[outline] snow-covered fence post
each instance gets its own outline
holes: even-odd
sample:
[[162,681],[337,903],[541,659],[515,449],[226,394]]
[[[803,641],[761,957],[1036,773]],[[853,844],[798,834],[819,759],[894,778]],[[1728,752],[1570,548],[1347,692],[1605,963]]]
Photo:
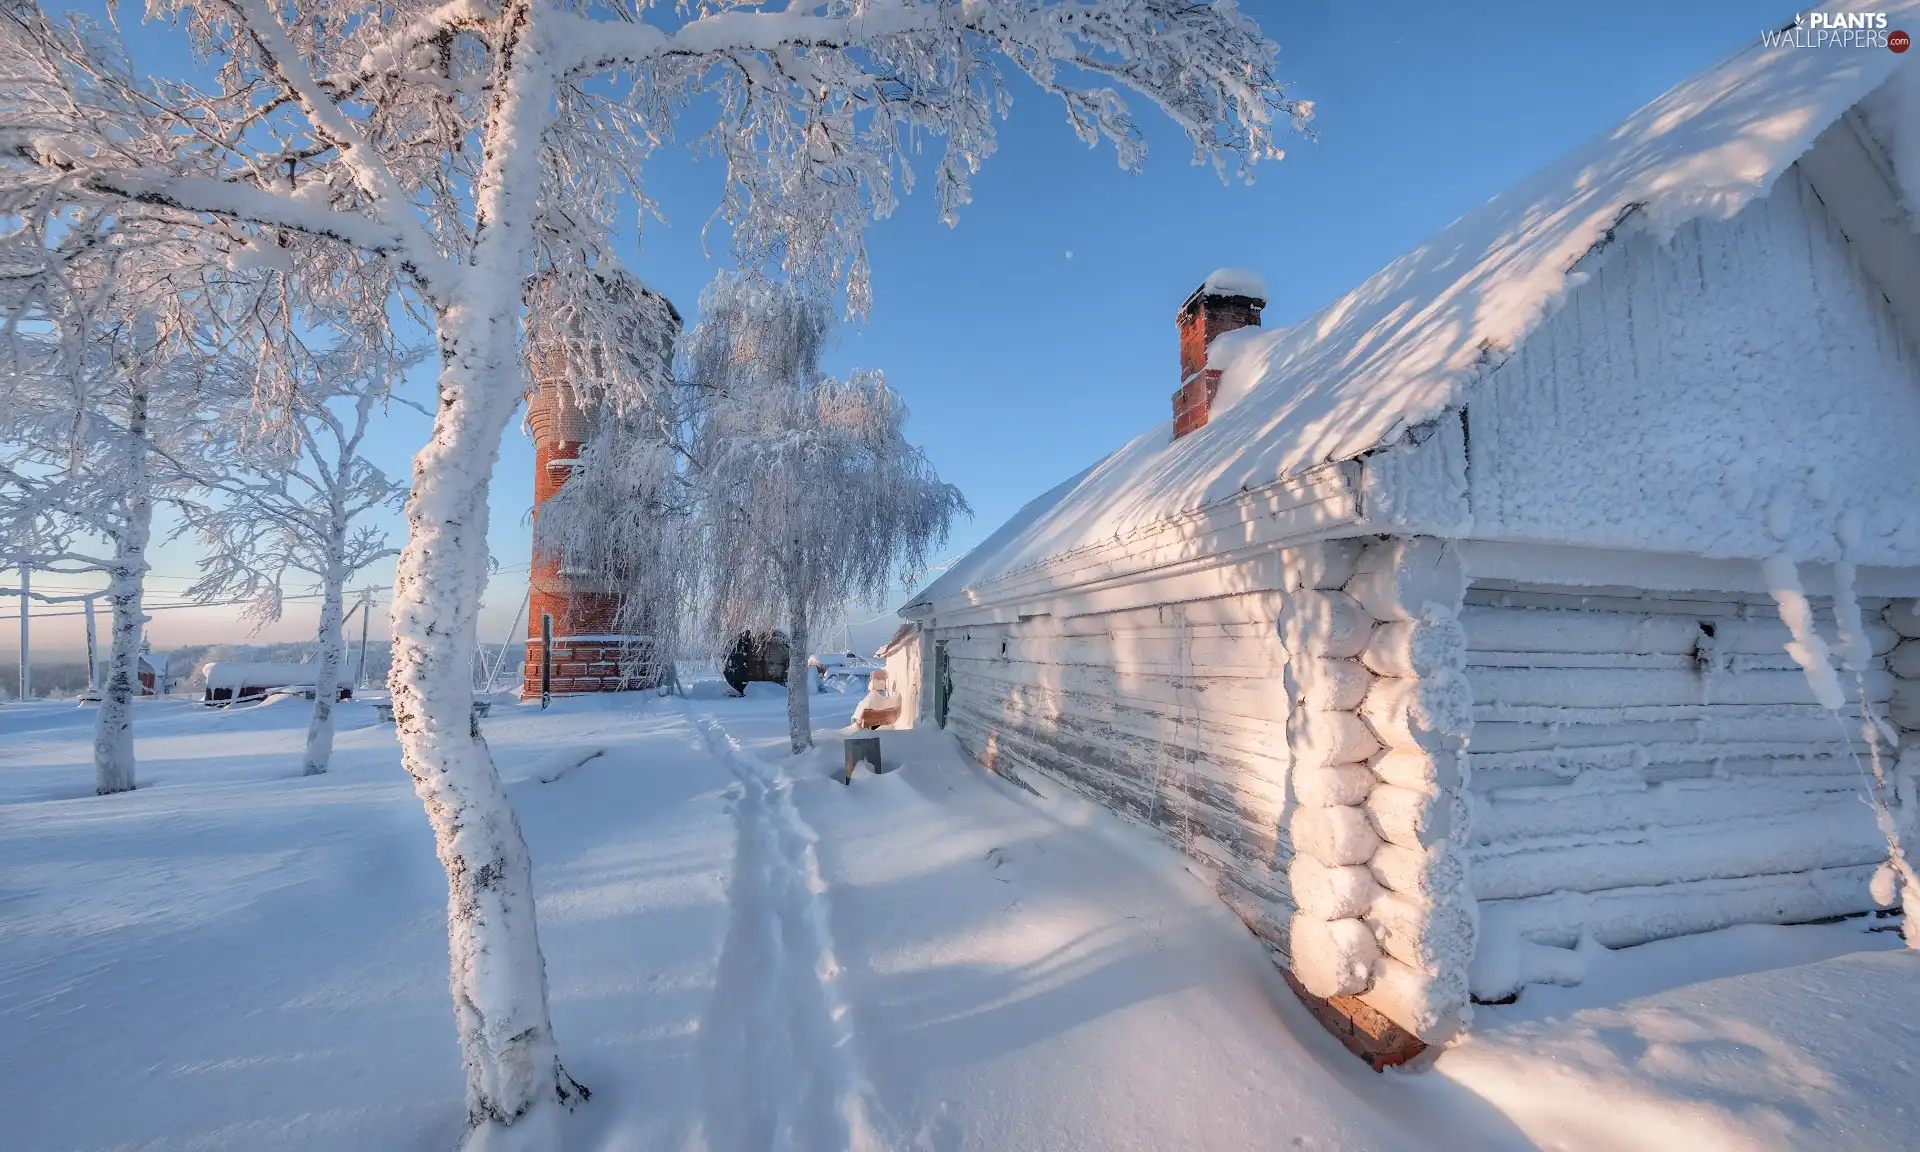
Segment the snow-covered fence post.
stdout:
[[1402,1061],[1459,1030],[1468,1018],[1467,968],[1474,947],[1474,916],[1459,843],[1466,826],[1463,756],[1471,699],[1461,674],[1465,644],[1455,616],[1464,592],[1464,577],[1455,551],[1433,538],[1390,538],[1366,546],[1341,590],[1291,590],[1280,624],[1288,654],[1289,746],[1297,807],[1288,825],[1295,855],[1287,876],[1298,911],[1288,927],[1292,976],[1343,1042],[1376,1065]]
[[551,696],[553,620],[551,614],[543,612],[541,618],[541,644],[539,672],[540,686],[540,705],[543,710],[549,708]]

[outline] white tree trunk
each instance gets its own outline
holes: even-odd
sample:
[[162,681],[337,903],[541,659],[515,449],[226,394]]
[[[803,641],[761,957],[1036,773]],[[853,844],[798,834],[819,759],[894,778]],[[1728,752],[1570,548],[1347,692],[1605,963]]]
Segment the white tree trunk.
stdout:
[[808,620],[803,576],[790,565],[786,582],[790,624],[789,660],[787,677],[790,748],[795,755],[813,747],[811,735],[810,702],[813,687],[809,656]]
[[95,723],[94,746],[97,794],[106,795],[135,789],[135,766],[132,721],[133,701],[139,692],[138,665],[141,633],[145,620],[142,607],[143,587],[153,511],[145,446],[148,398],[146,385],[135,381],[130,400],[128,435],[134,449],[130,463],[124,521],[114,541],[115,558],[107,593],[112,616],[108,670]]
[[445,357],[433,438],[415,457],[413,490],[406,508],[410,536],[398,562],[392,620],[395,653],[389,681],[403,761],[426,808],[449,884],[448,919],[452,993],[468,1085],[470,1148],[557,1149],[559,1105],[584,1092],[560,1068],[550,1023],[546,974],[537,934],[530,856],[498,772],[471,716],[472,686],[467,674],[476,642],[476,618],[485,580],[488,481],[504,428],[517,402],[520,375],[511,311],[504,317],[458,304],[440,318]]
[[[317,632],[319,659],[315,677],[313,706],[303,761],[302,774],[310,776],[324,773],[328,767],[335,731],[335,711],[344,659],[344,641],[342,625],[345,576],[339,565],[337,554],[323,583],[321,612]],[[344,537],[339,539],[340,551],[344,551]]]

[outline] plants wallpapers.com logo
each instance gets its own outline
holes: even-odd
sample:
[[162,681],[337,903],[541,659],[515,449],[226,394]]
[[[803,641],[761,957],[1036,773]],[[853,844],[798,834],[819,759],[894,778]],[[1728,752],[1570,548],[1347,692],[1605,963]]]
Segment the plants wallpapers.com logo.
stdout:
[[1889,50],[1897,54],[1906,52],[1911,46],[1911,37],[1906,31],[1890,28],[1886,13],[1870,12],[1835,13],[1812,12],[1796,15],[1792,24],[1761,33],[1763,46],[1783,48],[1872,49]]

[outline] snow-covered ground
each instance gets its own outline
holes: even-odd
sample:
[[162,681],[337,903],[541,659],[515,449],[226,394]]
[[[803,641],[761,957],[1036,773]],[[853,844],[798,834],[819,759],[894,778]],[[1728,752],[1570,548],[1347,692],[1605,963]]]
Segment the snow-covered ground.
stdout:
[[[573,1149],[1389,1149],[1436,1146],[1522,1149],[1916,1147],[1920,1123],[1910,1083],[1920,1060],[1920,961],[1859,924],[1736,930],[1593,957],[1581,988],[1530,988],[1517,1005],[1481,1008],[1477,1031],[1426,1074],[1374,1076],[1316,1028],[1249,935],[1175,854],[1071,796],[1035,797],[970,766],[937,731],[885,735],[891,774],[839,783],[837,734],[857,695],[816,696],[821,749],[784,759],[784,701],[758,687],[750,699],[625,696],[559,701],[551,712],[502,706],[484,724],[533,852],[556,1029],[570,1069],[595,1095],[567,1121]],[[443,878],[391,735],[365,702],[344,704],[333,772],[298,777],[306,708],[288,701],[219,712],[173,700],[139,703],[140,791],[107,799],[90,796],[90,711],[51,705],[0,706],[0,1148],[445,1149],[463,1132],[462,1084],[446,989]]]

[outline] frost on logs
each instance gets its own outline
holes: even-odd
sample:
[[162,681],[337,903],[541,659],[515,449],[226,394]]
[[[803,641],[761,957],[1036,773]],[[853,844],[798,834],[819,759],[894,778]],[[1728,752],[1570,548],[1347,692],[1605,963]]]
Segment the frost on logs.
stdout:
[[1288,825],[1294,851],[1287,878],[1298,909],[1288,928],[1293,977],[1315,998],[1353,997],[1427,1044],[1445,1040],[1470,1019],[1466,973],[1474,949],[1475,917],[1457,845],[1466,828],[1462,752],[1471,721],[1471,694],[1463,674],[1466,643],[1456,615],[1466,582],[1456,551],[1437,539],[1332,542],[1301,550],[1292,567],[1279,629],[1288,654],[1289,742],[1297,807]]

